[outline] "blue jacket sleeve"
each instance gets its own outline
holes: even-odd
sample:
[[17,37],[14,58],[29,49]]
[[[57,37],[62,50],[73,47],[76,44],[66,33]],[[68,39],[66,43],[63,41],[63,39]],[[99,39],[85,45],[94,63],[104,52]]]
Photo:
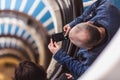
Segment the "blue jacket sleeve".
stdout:
[[95,11],[95,10],[98,6],[103,4],[103,3],[107,1],[108,0],[98,0],[90,6],[84,11],[82,15],[76,18],[71,22],[69,24],[71,28],[75,26],[77,24],[81,22],[89,21],[88,20],[93,11]]
[[62,64],[63,65],[67,66],[67,67],[70,71],[70,72],[74,74],[74,77],[78,78],[81,74],[85,72],[88,67],[89,67],[90,61],[89,60],[91,59],[89,59],[85,62],[81,62],[78,60],[72,57],[71,57],[67,54],[65,53],[67,52],[63,52],[61,48],[54,56],[54,59],[58,61],[58,63]]

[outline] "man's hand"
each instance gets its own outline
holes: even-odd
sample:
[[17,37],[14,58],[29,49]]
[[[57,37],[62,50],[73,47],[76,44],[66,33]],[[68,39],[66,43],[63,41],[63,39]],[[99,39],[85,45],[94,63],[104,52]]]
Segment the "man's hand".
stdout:
[[60,46],[55,42],[53,42],[52,38],[48,46],[49,50],[54,54],[60,49]]
[[68,80],[74,80],[74,78],[71,74],[67,73],[65,73],[66,76]]
[[65,33],[65,37],[66,36],[68,35],[70,30],[71,30],[71,28],[68,23],[67,25],[65,25],[63,29],[64,29]]

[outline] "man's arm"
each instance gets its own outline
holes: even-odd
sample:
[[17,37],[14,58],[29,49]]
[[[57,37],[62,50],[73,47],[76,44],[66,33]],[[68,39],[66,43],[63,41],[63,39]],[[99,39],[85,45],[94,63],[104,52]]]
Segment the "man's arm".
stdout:
[[69,56],[69,55],[62,51],[62,49],[61,49],[54,55],[54,59],[58,61],[58,63],[62,64],[63,65],[67,66],[67,67],[70,71],[70,72],[74,74],[74,76],[78,77],[85,72],[88,67],[89,67],[91,63],[91,59],[88,59],[84,62],[80,62],[80,61]]
[[71,28],[75,26],[77,24],[81,22],[86,22],[88,17],[90,17],[91,12],[95,11],[95,10],[98,6],[103,4],[103,3],[107,1],[108,0],[98,0],[90,6],[84,11],[82,15],[76,18],[71,22],[70,21],[69,25]]

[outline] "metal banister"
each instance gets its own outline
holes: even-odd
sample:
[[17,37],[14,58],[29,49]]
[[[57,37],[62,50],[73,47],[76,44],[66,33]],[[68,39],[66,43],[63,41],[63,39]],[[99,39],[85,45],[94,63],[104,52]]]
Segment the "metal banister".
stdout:
[[[83,11],[83,5],[82,0],[57,0],[57,2],[60,8],[62,19],[62,26],[63,26],[70,22],[75,18],[76,18],[76,17],[81,15]],[[76,54],[77,48],[77,47],[72,44],[69,40],[65,40],[67,41],[63,41],[62,44],[62,50],[63,48],[65,52],[66,51],[69,55],[74,56],[75,52]],[[53,73],[49,79],[52,80],[56,80],[54,79],[60,75],[62,71],[69,71],[65,69],[63,69],[63,66],[59,64],[57,64],[55,69]]]

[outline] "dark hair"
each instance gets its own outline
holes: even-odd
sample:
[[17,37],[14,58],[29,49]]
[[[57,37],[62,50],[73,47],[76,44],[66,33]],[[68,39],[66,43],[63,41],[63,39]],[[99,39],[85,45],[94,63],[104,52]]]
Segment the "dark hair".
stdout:
[[90,36],[90,38],[87,43],[89,45],[96,46],[99,42],[101,39],[100,33],[96,27],[98,26],[95,27],[94,25],[88,25],[87,27],[86,25],[86,30],[87,30]]
[[37,64],[34,63],[29,61],[24,61],[22,62],[21,62],[15,70],[15,75],[14,80],[46,80],[46,73],[42,67]]

